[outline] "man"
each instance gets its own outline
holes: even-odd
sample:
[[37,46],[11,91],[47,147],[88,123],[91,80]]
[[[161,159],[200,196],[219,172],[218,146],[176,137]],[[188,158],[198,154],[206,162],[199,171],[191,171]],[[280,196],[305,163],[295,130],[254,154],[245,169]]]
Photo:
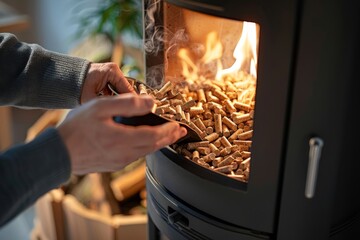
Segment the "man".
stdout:
[[[116,123],[112,120],[113,116],[127,116],[143,115],[150,112],[154,102],[149,96],[137,96],[116,64],[110,63],[92,63],[85,60],[48,51],[35,44],[27,44],[19,41],[14,35],[6,33],[0,33],[0,105],[15,106],[31,108],[74,108],[59,127],[49,129],[27,144],[19,144],[0,154],[0,226],[5,224],[23,210],[32,204],[42,195],[52,189],[58,187],[69,179],[71,173],[78,174],[118,170],[138,158],[172,143],[186,134],[186,130],[174,122],[169,123],[158,126],[128,126]],[[99,92],[105,92],[107,83],[111,83],[121,94],[117,96],[109,96],[97,97]]]

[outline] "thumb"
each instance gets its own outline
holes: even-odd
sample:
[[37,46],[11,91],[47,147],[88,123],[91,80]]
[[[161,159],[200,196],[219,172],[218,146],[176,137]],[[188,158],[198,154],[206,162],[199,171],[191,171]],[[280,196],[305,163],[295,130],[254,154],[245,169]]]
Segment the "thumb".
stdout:
[[121,94],[116,96],[99,98],[99,100],[96,106],[98,113],[101,117],[106,117],[113,116],[117,115],[125,117],[138,116],[144,115],[150,112],[154,102],[151,96],[143,95],[137,95],[130,93]]

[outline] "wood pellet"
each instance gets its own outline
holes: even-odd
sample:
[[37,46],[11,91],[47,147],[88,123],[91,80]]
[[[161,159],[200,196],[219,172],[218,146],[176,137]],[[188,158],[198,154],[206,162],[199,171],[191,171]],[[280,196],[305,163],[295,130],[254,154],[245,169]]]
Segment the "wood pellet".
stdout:
[[204,167],[244,182],[248,182],[250,170],[250,165],[253,130],[253,121],[255,101],[255,80],[249,81],[250,76],[244,75],[240,80],[233,77],[227,77],[222,81],[215,80],[191,81],[182,82],[177,84],[167,82],[157,91],[147,92],[155,98],[155,104],[154,113],[164,117],[186,123],[201,136],[202,141],[189,143],[180,146],[176,145],[170,146],[186,158]]

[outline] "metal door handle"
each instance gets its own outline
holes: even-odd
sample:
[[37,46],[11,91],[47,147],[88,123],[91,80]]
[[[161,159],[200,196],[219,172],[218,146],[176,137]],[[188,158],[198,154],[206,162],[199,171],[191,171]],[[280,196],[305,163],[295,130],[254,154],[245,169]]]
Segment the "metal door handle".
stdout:
[[314,197],[315,191],[316,182],[317,178],[319,161],[321,156],[322,146],[323,148],[324,143],[322,139],[318,137],[314,137],[309,140],[309,147],[310,145],[309,154],[309,159],[307,176],[305,190],[305,197],[310,199]]

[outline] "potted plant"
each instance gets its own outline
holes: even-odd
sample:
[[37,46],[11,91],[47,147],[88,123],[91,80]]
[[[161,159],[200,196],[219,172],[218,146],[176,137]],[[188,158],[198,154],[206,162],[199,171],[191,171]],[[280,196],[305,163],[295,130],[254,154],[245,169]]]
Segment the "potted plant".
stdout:
[[[144,66],[142,48],[142,12],[141,1],[137,0],[108,0],[98,1],[90,5],[87,1],[82,0],[74,9],[75,13],[75,22],[78,26],[76,36],[77,39],[86,38],[92,39],[99,38],[104,42],[111,44],[112,51],[111,52],[110,60],[118,64],[126,75],[132,75],[133,77],[142,78]],[[109,60],[99,58],[95,61]],[[99,41],[95,41],[95,45],[99,46]],[[88,52],[87,50],[82,52]]]

